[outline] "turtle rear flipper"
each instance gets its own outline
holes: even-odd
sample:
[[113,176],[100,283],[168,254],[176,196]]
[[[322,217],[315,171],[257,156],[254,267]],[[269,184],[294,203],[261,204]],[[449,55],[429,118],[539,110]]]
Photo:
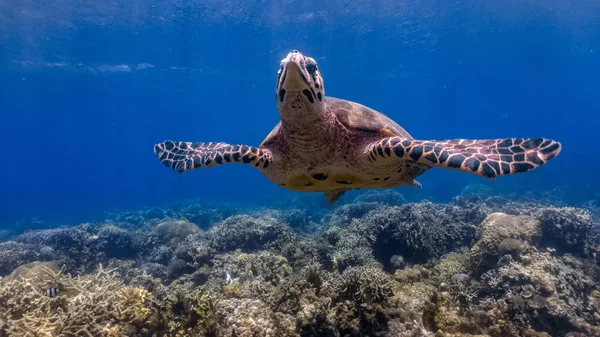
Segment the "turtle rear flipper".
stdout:
[[326,200],[327,205],[331,205],[337,202],[346,191],[348,191],[348,189],[341,189],[339,190],[325,192]]
[[198,142],[194,143],[190,142],[166,141],[154,146],[154,151],[164,165],[181,173],[189,170],[212,167],[220,164],[233,163],[239,163],[250,164],[263,169],[267,167],[272,157],[270,151],[246,145],[233,145],[225,143],[209,142]]
[[559,142],[542,138],[513,138],[486,140],[458,140],[426,141],[409,139],[398,137],[389,137],[373,143],[369,147],[368,157],[371,162],[400,158],[417,162],[433,167],[459,170],[494,179],[496,176],[513,174],[530,171],[546,163],[559,154],[562,147]]

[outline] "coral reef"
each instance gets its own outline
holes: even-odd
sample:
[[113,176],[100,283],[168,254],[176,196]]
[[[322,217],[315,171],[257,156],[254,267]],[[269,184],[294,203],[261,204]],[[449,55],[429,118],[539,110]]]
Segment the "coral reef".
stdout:
[[281,315],[277,315],[259,300],[251,299],[229,299],[221,302],[220,308],[218,313],[221,318],[218,323],[220,332],[219,336],[256,336],[275,337],[296,336],[295,327],[292,318],[282,319]]
[[448,204],[425,201],[408,203],[397,191],[361,193],[355,201],[330,209],[275,208],[244,209],[237,206],[194,201],[111,215],[109,221],[25,232],[0,243],[0,336],[167,336],[172,337],[289,336],[313,337],[370,336],[600,336],[600,227],[595,211],[567,206],[543,205],[535,201],[511,201],[494,195],[486,186],[474,186]]
[[10,241],[0,243],[0,275],[6,275],[12,272],[16,268],[23,264],[37,260],[39,256],[43,254],[40,250],[36,250],[34,246],[18,242]]
[[[27,257],[21,263],[31,262],[35,260],[54,260],[67,267],[67,271],[87,271],[92,270],[100,263],[107,263],[111,259],[123,259],[132,258],[149,253],[156,243],[156,237],[152,232],[141,230],[127,230],[111,224],[94,225],[88,224],[83,224],[78,226],[53,229],[30,231],[15,237],[12,250],[20,256]],[[9,249],[0,247],[0,255]],[[5,274],[0,267],[0,275]]]
[[[116,274],[101,268],[95,273],[83,277],[73,278],[45,267],[30,270],[24,275],[11,277],[0,281],[0,316],[5,323],[0,332],[10,336],[115,336],[130,335],[145,329],[153,312],[151,295],[145,288],[126,286],[117,278]],[[50,284],[65,290],[55,297],[48,297],[44,292]]]
[[216,250],[222,252],[240,249],[244,251],[252,251],[262,249],[279,249],[295,240],[295,234],[288,225],[271,216],[257,217],[257,218],[246,215],[239,215],[228,218],[222,222],[214,225],[209,231],[209,240],[212,247]]
[[488,215],[479,227],[477,231],[477,243],[472,247],[470,255],[471,255],[472,264],[475,268],[495,265],[499,257],[505,255],[506,251],[521,250],[521,246],[532,244],[537,244],[541,237],[542,233],[540,221],[527,216],[515,216],[497,212]]
[[208,228],[213,224],[223,220],[230,216],[237,214],[244,213],[248,206],[238,204],[197,199],[192,199],[149,208],[131,211],[120,212],[109,214],[107,220],[114,223],[127,224],[131,226],[131,229],[140,228],[151,228],[166,218],[175,219],[184,219],[199,226],[202,230]]
[[196,225],[186,220],[178,220],[168,219],[163,221],[156,225],[153,229],[157,236],[159,241],[163,244],[170,246],[175,247],[189,235],[197,233],[200,231],[200,228]]
[[349,265],[362,265],[370,263],[375,259],[388,268],[393,268],[391,261],[392,256],[402,256],[406,262],[415,263],[421,263],[433,258],[437,258],[448,252],[470,244],[475,235],[475,227],[486,217],[484,207],[480,206],[468,209],[450,205],[440,205],[429,202],[415,203],[398,206],[380,206],[366,213],[359,218],[352,219],[346,228],[341,229],[337,226],[332,227],[325,235],[335,246],[333,256],[338,267],[342,270]]

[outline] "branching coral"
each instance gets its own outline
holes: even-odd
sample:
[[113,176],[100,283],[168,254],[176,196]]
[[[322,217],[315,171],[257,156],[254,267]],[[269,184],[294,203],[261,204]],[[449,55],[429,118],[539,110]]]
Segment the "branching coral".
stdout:
[[111,225],[104,225],[99,227],[96,233],[90,237],[91,240],[87,244],[92,247],[92,251],[100,253],[109,258],[134,258],[138,254],[148,252],[151,248],[155,246],[157,239],[153,232],[145,231],[130,231]]
[[313,233],[319,229],[319,225],[315,223],[312,216],[307,209],[286,209],[282,210],[263,210],[259,211],[258,216],[264,215],[268,215],[273,217],[287,224],[297,232],[308,233]]
[[258,218],[254,218],[247,215],[240,215],[231,217],[211,228],[209,232],[209,239],[212,247],[216,250],[222,252],[238,249],[245,251],[252,251],[262,249],[280,249],[286,245],[292,243],[295,239],[295,235],[288,225],[270,216],[266,216]]
[[260,277],[265,281],[270,283],[276,285],[287,276],[291,273],[292,270],[285,257],[264,251],[257,253],[243,253],[238,251],[233,253],[217,255],[214,260],[216,270],[213,276],[223,278],[228,274],[235,278],[239,278],[243,282],[250,281],[256,277]]
[[9,241],[0,243],[0,275],[6,275],[16,268],[20,265],[34,261],[39,258],[39,253],[37,252],[35,246],[18,242]]
[[207,291],[205,287],[197,287],[192,283],[179,280],[171,283],[168,287],[160,286],[155,288],[153,294],[155,299],[153,304],[155,311],[152,317],[152,322],[154,326],[154,331],[164,331],[167,336],[189,337],[202,336],[214,336],[215,332],[215,325],[217,321],[217,311],[220,303],[218,299]]
[[362,217],[369,212],[381,207],[380,203],[372,202],[359,202],[355,203],[343,205],[335,209],[332,213],[325,215],[321,222],[324,225],[328,227],[337,227],[344,228],[348,226],[353,219],[357,219]]
[[156,238],[152,232],[128,230],[111,225],[98,225],[83,224],[73,227],[26,232],[14,239],[20,243],[29,245],[31,251],[36,252],[36,259],[30,259],[21,263],[30,262],[51,257],[62,265],[66,265],[69,272],[75,271],[82,272],[93,270],[100,263],[106,264],[110,258],[118,258],[122,259],[135,258],[139,254],[148,253],[155,244]]
[[215,325],[218,319],[217,315],[219,303],[216,299],[207,293],[203,289],[199,289],[191,293],[193,294],[187,298],[191,313],[190,318],[200,330],[206,333],[210,333],[214,332]]
[[450,281],[453,276],[459,274],[468,272],[468,265],[469,255],[466,253],[451,253],[448,254],[436,264],[433,266],[431,278],[436,286],[438,286],[442,283],[446,283]]
[[219,311],[219,317],[221,317],[218,324],[221,332],[221,336],[230,336],[251,337],[255,336],[274,337],[294,336],[295,325],[292,323],[285,324],[285,321],[280,318],[274,313],[262,302],[258,300],[248,299],[231,299],[229,300],[224,300],[221,305]]
[[[79,226],[68,228],[60,228],[27,232],[19,236],[15,239],[19,242],[36,246],[39,250],[42,247],[49,247],[53,249],[55,259],[60,261],[60,265],[64,264],[70,269],[76,269],[83,270],[96,265],[97,258],[90,240],[94,238],[90,233],[91,228],[87,223]],[[33,260],[25,262],[32,262]]]
[[485,211],[483,207],[474,207],[468,210],[457,206],[444,206],[427,202],[422,202],[417,204],[409,204],[396,207],[381,206],[367,213],[360,218],[353,219],[347,228],[338,231],[338,240],[334,254],[337,261],[341,261],[346,265],[359,265],[368,261],[373,256],[384,265],[391,267],[390,258],[395,255],[401,255],[408,262],[424,262],[430,259],[439,257],[455,249],[468,245],[474,236],[475,232],[475,227],[485,216]]
[[[51,336],[55,337],[80,336],[124,336],[126,331],[134,331],[143,326],[153,310],[150,305],[152,301],[151,295],[144,288],[124,286],[114,272],[107,271],[100,267],[95,274],[73,278],[60,272],[55,272],[48,268],[30,278],[18,278],[2,281],[0,293],[2,316],[7,318],[6,334],[14,336]],[[49,283],[60,283],[65,291],[56,297],[44,296],[45,285]],[[13,290],[12,294],[6,292]]]
[[582,253],[586,251],[589,236],[593,226],[590,213],[586,210],[570,207],[557,208],[553,207],[549,207],[542,210],[539,216],[541,223],[543,234],[543,244],[550,245],[560,250],[571,252]]
[[[333,267],[340,271],[342,271],[351,266],[360,266],[370,264],[375,262],[371,246],[371,242],[375,239],[367,237],[358,231],[345,229],[338,233],[337,234],[338,238],[332,256],[332,261]],[[340,229],[333,227],[335,228],[330,229],[326,235],[331,235],[331,232],[337,231]]]
[[386,329],[388,320],[390,319],[389,304],[394,294],[394,285],[390,276],[377,267],[350,267],[340,275],[326,282],[323,286],[322,294],[331,296],[332,301],[328,313],[328,318],[332,325],[336,327],[342,335],[379,335]]
[[339,300],[348,299],[352,299],[360,303],[382,303],[388,300],[389,297],[393,296],[393,285],[390,276],[379,269],[372,267],[350,267],[339,278],[340,282],[336,292]]

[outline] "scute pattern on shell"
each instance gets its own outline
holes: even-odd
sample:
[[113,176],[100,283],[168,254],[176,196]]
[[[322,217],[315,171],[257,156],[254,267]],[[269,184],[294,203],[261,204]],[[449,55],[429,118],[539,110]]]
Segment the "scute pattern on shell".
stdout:
[[412,139],[412,136],[403,128],[391,119],[383,114],[365,106],[357,103],[330,97],[325,98],[329,109],[335,114],[338,119],[345,127],[351,131],[375,134],[383,137],[398,136],[405,138]]

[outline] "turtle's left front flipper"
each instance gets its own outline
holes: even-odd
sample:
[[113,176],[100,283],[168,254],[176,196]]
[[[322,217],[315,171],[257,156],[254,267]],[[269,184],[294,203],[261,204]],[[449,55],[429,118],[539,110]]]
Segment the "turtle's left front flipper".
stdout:
[[410,160],[434,167],[459,170],[490,178],[494,178],[501,175],[507,175],[530,171],[546,163],[559,154],[562,148],[560,143],[552,140],[541,138],[514,138],[483,140],[468,140],[460,139],[454,140],[432,141],[415,140],[397,137],[389,137],[373,143],[368,146],[367,153],[369,161],[373,162],[399,159]]
[[258,168],[266,168],[272,158],[271,152],[269,151],[246,145],[233,145],[225,143],[209,142],[191,142],[165,141],[154,146],[154,151],[164,165],[180,172],[203,168],[209,168],[220,164],[233,163],[240,163],[253,165]]

